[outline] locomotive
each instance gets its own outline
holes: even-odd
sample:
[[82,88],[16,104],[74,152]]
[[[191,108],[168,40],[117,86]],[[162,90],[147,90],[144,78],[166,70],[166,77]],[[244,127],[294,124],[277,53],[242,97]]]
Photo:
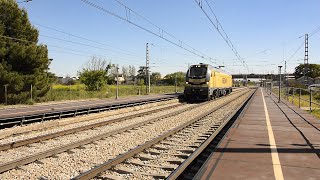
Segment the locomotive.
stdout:
[[186,84],[184,92],[184,96],[187,101],[197,101],[195,100],[205,101],[217,98],[221,96],[224,96],[232,92],[232,76],[224,72],[220,69],[214,67],[208,64],[199,63],[199,64],[190,66],[186,74]]

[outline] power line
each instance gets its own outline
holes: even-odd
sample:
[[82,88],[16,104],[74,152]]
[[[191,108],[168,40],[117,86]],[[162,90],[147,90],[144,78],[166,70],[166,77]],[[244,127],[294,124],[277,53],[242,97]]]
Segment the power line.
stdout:
[[213,11],[213,10],[210,5],[208,1],[206,0],[205,1],[211,12],[214,16],[215,20],[215,23],[209,15],[204,8],[202,0],[195,0],[196,4],[198,5],[205,15],[209,20],[214,27],[232,51],[240,62],[242,63],[245,68],[249,71],[248,65],[246,63],[240,55],[233,44],[229,37],[225,31],[223,27],[219,21],[216,15]]
[[316,33],[320,32],[320,27],[316,28],[313,32],[310,33],[309,38],[316,34]]
[[[188,45],[171,34],[164,30],[147,19],[145,18],[141,15],[119,1],[115,0],[118,3],[125,8],[126,14],[125,12],[126,16],[125,17],[108,10],[90,1],[86,0],[80,0],[83,2],[88,5],[93,7],[103,12],[115,17],[132,25],[145,31],[162,39],[174,45],[200,57],[207,60],[212,63],[214,63],[214,62],[210,60],[210,57],[205,55],[199,51],[192,47]],[[132,21],[131,18],[132,14],[134,14],[142,19],[146,22],[154,27],[158,30],[158,32],[148,29],[139,24]],[[167,38],[167,36],[171,37],[172,39]]]
[[26,0],[22,1],[17,1],[17,3],[26,3],[31,1],[33,0]]
[[[304,42],[302,42],[299,46],[290,57],[287,61],[287,63],[292,59],[303,46],[304,44]],[[281,63],[285,62],[283,61],[285,60],[281,61]]]
[[77,35],[67,32],[54,28],[44,25],[42,25],[38,23],[33,22],[33,24],[35,24],[41,27],[52,30],[53,31],[54,31],[64,34],[77,38],[87,41],[95,43],[101,45],[113,48],[121,51],[128,52],[134,56],[134,53],[133,55],[131,51],[130,53],[130,51],[119,48],[103,43],[90,39],[86,38],[82,36]]
[[[111,51],[109,52],[119,53],[125,55],[132,56],[140,58],[144,58],[144,57],[128,53],[127,53],[116,51],[109,49],[98,46],[96,46],[92,45],[79,42],[70,40],[62,39],[58,37],[55,37],[42,34],[40,34],[38,35],[44,37],[57,40],[70,43],[79,45],[89,47],[98,49],[102,50]],[[22,32],[26,32],[24,31],[13,28],[9,27],[5,27],[6,29],[10,29]],[[86,39],[89,41],[92,41],[90,40]],[[74,36],[76,36],[75,34]]]
[[[93,55],[87,55],[87,53],[91,53],[92,52],[87,52],[79,50],[63,47],[50,44],[45,44],[48,46],[65,50],[73,51],[71,52],[61,52],[60,50],[60,53],[64,53],[82,56],[89,57],[95,56],[99,56],[105,58],[111,58],[104,55],[93,53],[91,54]],[[35,42],[26,40],[25,39],[15,38],[7,36],[0,35],[0,37],[7,39],[15,40],[17,41],[29,43],[36,44]],[[129,62],[132,63],[132,61],[123,59],[115,58],[113,58],[119,61],[125,62]],[[75,52],[77,53],[74,53]],[[79,54],[80,53],[82,54]]]

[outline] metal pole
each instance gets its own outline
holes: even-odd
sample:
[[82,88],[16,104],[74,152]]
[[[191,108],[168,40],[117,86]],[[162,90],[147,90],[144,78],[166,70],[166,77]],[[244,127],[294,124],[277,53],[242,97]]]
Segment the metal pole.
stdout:
[[290,92],[288,86],[287,89],[287,101],[289,101]]
[[301,88],[299,88],[299,108],[301,108],[301,102],[300,104],[301,100]]
[[151,74],[149,69],[151,68],[149,66],[148,68],[148,91],[149,95],[151,91],[150,78],[150,74]]
[[30,93],[31,103],[33,98],[32,96],[33,90],[32,91],[33,88],[31,83],[30,89]]
[[148,95],[149,90],[148,92],[148,82],[147,77],[148,79],[149,64],[149,46],[148,48],[149,43],[146,43],[146,67],[145,71],[146,69],[145,76],[146,74],[146,78],[145,81],[146,79],[145,85],[146,83],[146,92]]
[[71,85],[69,83],[69,98],[71,101]]
[[281,97],[281,67],[283,66],[278,66],[279,68],[279,96],[278,103],[282,102],[281,101],[280,99]]
[[312,112],[312,89],[310,87],[310,94],[309,98],[310,104],[310,112]]
[[304,65],[303,74],[304,78],[304,82],[307,87],[309,83],[308,84],[308,79],[307,75],[308,67],[307,68],[308,64],[308,34],[305,34],[305,50]]
[[296,89],[292,88],[292,104],[294,104],[294,94],[295,90]]
[[117,81],[116,94],[116,99],[118,99],[119,91],[119,82],[118,71],[119,69],[117,64],[116,67],[116,73]]
[[7,86],[9,85],[4,85],[5,91],[5,105],[7,105]]
[[[286,83],[286,70],[287,64],[285,60],[284,74],[284,82],[282,83]],[[287,83],[286,85],[286,96],[287,102],[289,99],[289,93]]]
[[177,93],[177,74],[175,74],[175,93]]

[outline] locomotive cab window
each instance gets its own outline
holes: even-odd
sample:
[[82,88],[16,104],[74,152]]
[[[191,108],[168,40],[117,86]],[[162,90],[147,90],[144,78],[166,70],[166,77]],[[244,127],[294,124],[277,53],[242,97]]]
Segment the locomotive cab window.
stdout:
[[191,68],[190,69],[190,77],[205,77],[207,72],[207,68],[205,67],[193,67]]

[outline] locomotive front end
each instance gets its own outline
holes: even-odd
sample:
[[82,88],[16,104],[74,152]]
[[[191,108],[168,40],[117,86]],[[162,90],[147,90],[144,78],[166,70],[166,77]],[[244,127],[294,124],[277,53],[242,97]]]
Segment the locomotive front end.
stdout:
[[186,75],[186,84],[184,92],[185,98],[187,100],[207,100],[210,96],[209,91],[209,87],[208,85],[210,80],[211,72],[208,68],[208,65],[204,64],[201,64],[197,65],[191,65]]

